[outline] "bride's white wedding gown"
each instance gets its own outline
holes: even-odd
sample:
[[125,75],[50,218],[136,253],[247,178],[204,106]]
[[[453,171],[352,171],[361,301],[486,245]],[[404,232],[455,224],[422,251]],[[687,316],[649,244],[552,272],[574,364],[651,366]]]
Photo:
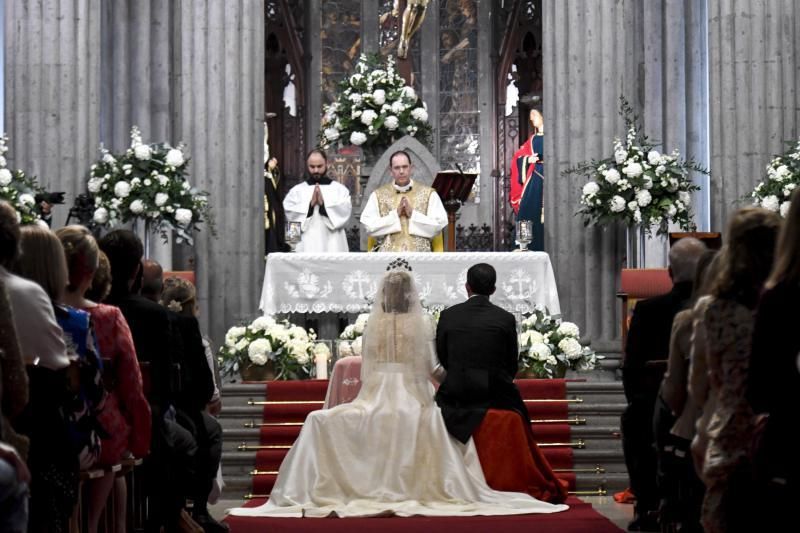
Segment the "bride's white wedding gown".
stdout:
[[322,517],[334,514],[341,517],[393,514],[400,516],[498,515],[559,512],[569,507],[539,501],[526,494],[494,491],[487,486],[473,441],[464,446],[449,435],[434,399],[434,388],[430,380],[437,366],[430,324],[422,313],[372,313],[364,339],[363,385],[357,398],[351,403],[313,412],[307,418],[298,439],[284,460],[268,502],[260,507],[231,509],[230,514],[244,516]]

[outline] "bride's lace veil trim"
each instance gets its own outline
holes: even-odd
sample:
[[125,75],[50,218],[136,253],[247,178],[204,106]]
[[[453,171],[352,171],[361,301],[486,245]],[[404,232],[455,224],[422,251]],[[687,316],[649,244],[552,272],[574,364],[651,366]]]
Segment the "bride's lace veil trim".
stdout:
[[363,334],[362,365],[362,381],[375,371],[380,371],[382,366],[391,362],[393,370],[426,378],[430,375],[430,356],[431,326],[422,308],[410,266],[404,259],[398,258],[390,263],[387,272],[381,281]]

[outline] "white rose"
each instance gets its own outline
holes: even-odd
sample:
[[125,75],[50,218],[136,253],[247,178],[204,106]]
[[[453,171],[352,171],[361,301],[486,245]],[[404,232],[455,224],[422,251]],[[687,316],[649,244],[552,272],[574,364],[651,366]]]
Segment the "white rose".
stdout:
[[537,344],[540,344],[544,342],[543,336],[538,331],[534,330],[527,330],[522,332],[519,336],[519,344],[522,346]]
[[255,332],[268,330],[267,329],[275,324],[275,320],[269,316],[262,316],[255,319],[250,326],[250,329]]
[[363,124],[368,126],[372,124],[377,117],[377,113],[370,109],[363,111],[360,119]]
[[144,210],[144,205],[142,201],[138,199],[132,201],[129,207],[131,212],[135,214],[139,214],[143,212]]
[[145,178],[143,182],[143,184],[147,187],[149,187],[152,183],[152,182],[149,178]]
[[624,150],[620,149],[620,150],[615,151],[614,157],[616,162],[618,165],[624,163],[627,158],[627,152]]
[[271,344],[268,339],[263,338],[259,338],[251,342],[248,348],[248,355],[252,358],[253,354],[258,354],[265,355],[272,352],[272,348]]
[[3,167],[0,171],[0,186],[7,186],[12,182],[13,177],[10,171]]
[[623,197],[616,195],[609,201],[609,207],[612,212],[620,212],[624,210],[626,206],[626,203]]
[[335,128],[326,128],[324,131],[324,135],[327,140],[330,141],[334,141],[340,137],[340,135],[339,131]]
[[667,212],[667,216],[671,218],[672,217],[673,217],[677,214],[677,210],[676,206],[671,204],[672,205],[669,205]]
[[563,336],[578,337],[580,332],[578,327],[575,323],[569,322],[562,322],[557,329],[557,333]]
[[620,179],[620,175],[618,171],[617,170],[612,168],[605,172],[605,179],[608,183],[613,184],[617,183]]
[[175,218],[179,225],[186,227],[191,223],[193,215],[191,210],[180,208],[175,210]]
[[633,178],[637,177],[641,175],[643,171],[641,164],[635,162],[631,162],[622,169],[622,172],[628,176],[629,178]]
[[26,193],[24,193],[19,195],[18,200],[20,204],[28,206],[31,206],[35,204],[35,199],[33,195]]
[[689,192],[685,191],[679,191],[678,193],[678,197],[681,202],[685,205],[689,204],[691,200],[691,196]]
[[382,89],[376,89],[372,94],[372,99],[376,105],[383,105],[386,100],[386,92]]
[[787,217],[789,210],[790,206],[790,202],[788,201],[784,201],[786,202],[781,203],[779,210],[781,217]]
[[142,160],[148,160],[152,157],[152,152],[150,146],[145,144],[139,144],[134,147],[134,154],[137,159]]
[[631,201],[629,202],[628,202],[627,206],[630,211],[634,212],[639,209],[639,206],[637,202],[635,201]]
[[584,196],[592,196],[599,192],[599,186],[595,181],[590,181],[584,185],[582,192]]
[[652,165],[658,165],[660,161],[661,155],[655,150],[651,150],[648,154],[648,162]]
[[658,165],[655,171],[656,176],[660,176],[666,172],[666,170],[665,166],[661,165]]
[[780,203],[778,198],[774,195],[769,195],[764,197],[761,202],[761,206],[766,209],[770,210],[774,212],[778,212]]
[[387,128],[388,130],[392,131],[396,130],[399,126],[399,118],[393,115],[391,115],[385,118],[384,124]]
[[428,118],[428,113],[423,107],[419,107],[412,110],[411,115],[413,118],[420,122],[427,122]]
[[402,96],[408,99],[415,100],[416,100],[417,96],[415,91],[412,87],[408,86],[404,86],[401,92]]
[[107,209],[101,207],[96,209],[93,215],[93,219],[96,223],[103,224],[108,222],[109,215]]
[[542,343],[537,343],[531,345],[529,349],[529,353],[535,360],[544,361],[551,356],[551,350],[546,344]]
[[131,187],[129,183],[125,181],[120,181],[115,184],[114,188],[114,192],[117,197],[122,198],[129,196]]
[[652,197],[649,191],[645,190],[640,190],[636,195],[636,199],[639,206],[644,207],[650,204],[652,200]]
[[253,364],[261,366],[266,364],[268,358],[266,354],[258,353],[254,353],[252,354],[248,353],[248,357]]
[[249,342],[247,339],[242,339],[240,340],[234,344],[234,349],[237,351],[241,351],[247,348],[248,348]]
[[156,176],[159,183],[161,186],[165,186],[169,184],[169,179],[164,175],[160,174]]
[[102,179],[93,177],[89,181],[87,187],[90,193],[97,193],[100,191],[103,181]]
[[169,195],[168,194],[160,192],[156,194],[155,199],[155,205],[160,207],[167,203],[169,199]]
[[583,349],[580,343],[574,338],[566,338],[559,341],[558,347],[561,351],[569,360],[573,360],[579,358],[581,354]]
[[290,327],[288,332],[291,337],[305,341],[308,340],[308,335],[307,331],[303,328],[299,326]]
[[175,148],[171,148],[167,153],[165,157],[165,161],[167,165],[174,167],[178,167],[184,164],[185,160],[184,156],[181,150]]
[[406,108],[406,106],[399,100],[396,101],[391,104],[391,109],[393,113],[398,114],[402,113]]
[[358,131],[353,131],[350,136],[350,143],[354,145],[359,146],[365,143],[368,137],[363,133]]

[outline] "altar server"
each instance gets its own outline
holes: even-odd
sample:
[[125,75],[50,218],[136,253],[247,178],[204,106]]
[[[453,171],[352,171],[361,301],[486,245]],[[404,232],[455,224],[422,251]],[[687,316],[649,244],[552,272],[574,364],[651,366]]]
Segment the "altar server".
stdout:
[[310,152],[307,158],[307,171],[306,180],[292,188],[283,201],[287,222],[301,222],[302,239],[295,249],[299,252],[345,252],[349,250],[344,228],[350,217],[352,207],[349,190],[343,185],[327,177],[327,156],[322,150],[316,149]]

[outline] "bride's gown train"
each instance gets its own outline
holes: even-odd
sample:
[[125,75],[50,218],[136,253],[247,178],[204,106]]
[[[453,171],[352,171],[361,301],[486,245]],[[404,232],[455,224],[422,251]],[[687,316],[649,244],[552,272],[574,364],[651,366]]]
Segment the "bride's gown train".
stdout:
[[440,411],[434,400],[434,388],[429,379],[437,366],[430,323],[421,312],[390,313],[378,311],[372,314],[366,330],[361,390],[354,402],[311,413],[307,418],[298,439],[284,460],[268,502],[259,507],[231,509],[230,514],[244,516],[322,517],[334,514],[341,517],[393,514],[403,516],[501,515],[556,512],[566,510],[567,505],[555,505],[537,500],[526,494],[495,491],[487,486],[472,439],[464,446],[448,434]]

